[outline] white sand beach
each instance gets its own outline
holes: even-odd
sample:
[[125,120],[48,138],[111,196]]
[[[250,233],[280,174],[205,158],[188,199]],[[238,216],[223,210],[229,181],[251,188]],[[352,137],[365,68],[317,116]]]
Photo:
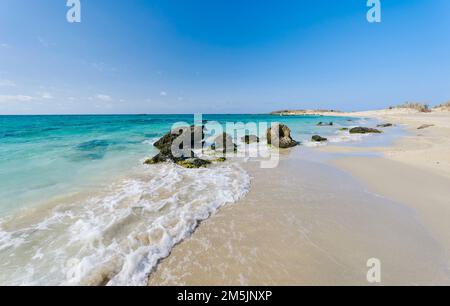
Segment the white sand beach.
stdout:
[[[449,266],[450,262],[450,112],[421,113],[397,109],[356,113],[323,113],[323,115],[366,117],[404,126],[408,133],[389,147],[367,147],[343,145],[332,145],[311,149],[313,154],[323,153],[334,157],[324,163],[304,159],[310,150],[295,148],[284,153],[279,168],[269,170],[259,169],[256,165],[248,164],[244,167],[253,177],[251,191],[245,199],[224,209],[201,225],[192,237],[173,249],[171,256],[162,261],[149,280],[149,285],[312,285],[368,285],[366,261],[370,258],[378,258],[382,261],[383,285],[450,284]],[[425,124],[434,125],[425,129],[416,129]],[[373,158],[368,152],[375,152],[378,156]]]
[[[411,207],[416,211],[420,220],[446,250],[450,252],[450,116],[450,112],[443,111],[427,113],[386,111],[367,112],[363,115],[379,118],[384,121],[396,124],[405,124],[409,134],[397,141],[394,146],[385,148],[376,148],[376,150],[383,153],[383,158],[344,158],[336,160],[332,163],[351,173],[366,182],[372,191]],[[340,148],[328,147],[323,149],[329,152]],[[427,128],[418,130],[418,126],[433,125]]]
[[[0,1],[0,286],[151,286],[162,299],[181,302],[276,302],[277,298],[299,298],[295,286],[329,286],[450,285],[450,39],[450,1],[224,1],[104,1]],[[236,290],[194,290],[187,288],[160,290],[160,286],[243,286]],[[293,286],[293,290],[283,297],[269,286]]]

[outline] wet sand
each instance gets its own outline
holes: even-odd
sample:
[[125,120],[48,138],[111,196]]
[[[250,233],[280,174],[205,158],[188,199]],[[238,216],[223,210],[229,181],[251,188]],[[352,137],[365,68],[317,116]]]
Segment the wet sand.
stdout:
[[170,256],[161,262],[149,279],[149,285],[368,285],[366,277],[368,269],[366,265],[368,258],[379,258],[382,264],[382,285],[425,284],[450,284],[450,280],[446,250],[420,221],[413,209],[401,203],[376,195],[361,182],[347,173],[325,162],[316,162],[305,158],[305,148],[297,147],[283,155],[280,166],[274,169],[260,169],[257,163],[244,164],[245,169],[253,176],[251,191],[245,199],[231,206],[225,207],[217,214],[201,224],[191,237],[174,248]]
[[396,161],[384,158],[375,158],[355,157],[338,159],[333,162],[337,166],[348,171],[368,184],[368,190],[397,201],[401,203],[405,203],[417,212],[418,218],[432,234],[443,247],[446,251],[447,256],[450,260],[450,216],[450,180],[443,176],[437,175],[432,172],[415,167],[410,166]]
[[[335,160],[333,164],[350,173],[365,183],[371,191],[399,202],[403,203],[415,211],[420,221],[446,251],[446,256],[450,261],[450,112],[436,112],[432,113],[388,114],[373,114],[383,120],[398,124],[404,124],[409,133],[397,141],[393,146],[376,148],[382,156],[377,158],[358,157],[360,158],[346,157]],[[327,152],[335,152],[345,148],[333,147],[328,147],[321,150]],[[418,130],[417,128],[425,124],[433,126]],[[346,152],[350,153],[352,149],[346,148]]]

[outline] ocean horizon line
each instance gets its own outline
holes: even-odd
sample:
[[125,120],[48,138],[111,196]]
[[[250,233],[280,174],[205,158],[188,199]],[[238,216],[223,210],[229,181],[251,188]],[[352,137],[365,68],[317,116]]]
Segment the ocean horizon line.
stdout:
[[[159,116],[170,116],[168,115],[177,116],[191,116],[196,114],[209,115],[270,115],[277,116],[276,114],[272,114],[269,112],[267,113],[127,113],[120,113],[114,114],[116,113],[94,114],[0,114],[0,117],[23,117],[54,116],[148,116],[152,115]],[[312,116],[315,114],[299,114],[299,116],[303,116],[307,115]]]

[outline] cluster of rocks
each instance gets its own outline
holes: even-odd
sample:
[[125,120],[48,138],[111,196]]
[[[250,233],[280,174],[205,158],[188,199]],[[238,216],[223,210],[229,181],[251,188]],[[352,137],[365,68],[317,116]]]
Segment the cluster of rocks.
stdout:
[[[347,131],[351,134],[371,134],[369,133],[375,134],[379,134],[383,132],[377,129],[365,127],[360,127],[348,128],[344,127],[339,129],[341,131]],[[319,142],[324,142],[328,140],[318,135],[316,135],[312,137],[312,141]],[[391,127],[394,125],[390,123],[385,123],[387,124],[381,124],[376,126],[379,128],[384,128]]]
[[[175,129],[161,137],[154,145],[160,152],[153,157],[146,160],[144,164],[155,164],[165,162],[173,162],[185,168],[199,168],[209,166],[213,161],[202,159],[197,157],[191,148],[204,148],[205,144],[204,138],[206,126],[192,126],[188,127],[183,127]],[[267,141],[269,145],[280,148],[291,148],[300,144],[291,138],[291,130],[285,125],[281,124],[277,124],[267,130]],[[211,150],[225,154],[236,152],[238,148],[230,135],[224,133],[216,137],[211,145]],[[245,144],[260,143],[260,138],[254,135],[246,135],[241,139]],[[214,160],[216,162],[222,162],[226,161],[225,156]],[[192,145],[188,148],[184,148],[182,143],[190,143]]]
[[[189,127],[183,127],[173,130],[154,143],[154,145],[160,152],[155,156],[146,160],[144,164],[154,164],[171,161],[187,168],[196,168],[205,167],[212,162],[198,158],[197,158],[191,148],[203,148],[204,144],[204,134],[205,126],[191,126]],[[188,149],[183,147],[184,140],[191,145]]]
[[[146,160],[144,164],[155,164],[165,162],[173,162],[185,168],[199,168],[208,166],[213,162],[222,162],[227,161],[225,157],[218,158],[212,161],[198,158],[192,150],[192,148],[203,149],[205,145],[205,126],[191,126],[189,127],[182,127],[175,129],[161,137],[154,145],[159,151],[157,155]],[[276,124],[267,130],[266,136],[268,145],[283,149],[291,148],[300,144],[292,138],[290,128],[283,124]],[[224,133],[216,137],[211,145],[211,150],[225,154],[236,152],[238,148],[229,134]],[[355,127],[353,128],[341,128],[340,131],[349,131],[350,134],[355,134],[382,133],[380,130],[366,127]],[[247,135],[241,138],[242,142],[248,144],[260,142],[260,138],[255,135]],[[318,135],[313,135],[311,141],[318,142],[326,142],[328,139]],[[378,128],[385,128],[393,126],[391,123],[377,125]],[[317,126],[333,126],[333,122],[326,123],[320,122]],[[186,143],[190,143],[190,148],[185,148],[182,146]],[[420,127],[421,129],[429,127],[428,125]]]

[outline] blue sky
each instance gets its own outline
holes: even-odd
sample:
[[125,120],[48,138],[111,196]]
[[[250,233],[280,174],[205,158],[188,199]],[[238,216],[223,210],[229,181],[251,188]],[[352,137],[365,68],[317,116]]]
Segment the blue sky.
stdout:
[[127,0],[82,0],[82,23],[73,25],[66,21],[66,0],[0,0],[0,114],[149,113],[256,113],[289,108],[331,108],[345,110],[358,110],[378,108],[409,101],[437,104],[450,99],[450,0],[382,0],[382,23],[372,25],[366,21],[366,0],[265,1],[261,0]]

